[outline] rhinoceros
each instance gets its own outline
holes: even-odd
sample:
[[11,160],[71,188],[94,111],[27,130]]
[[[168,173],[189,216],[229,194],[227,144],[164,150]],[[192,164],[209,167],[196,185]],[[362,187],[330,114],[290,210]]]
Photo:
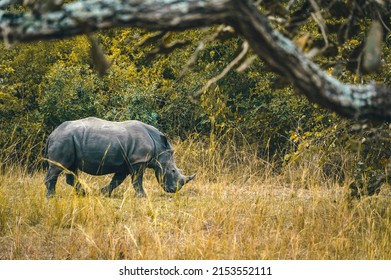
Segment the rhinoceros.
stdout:
[[91,117],[83,119],[64,122],[49,135],[45,150],[45,156],[49,164],[48,170],[45,179],[45,183],[47,190],[47,197],[55,195],[55,188],[58,177],[64,170],[66,174],[66,182],[73,187],[80,193],[85,194],[85,191],[77,181],[77,172],[80,170],[92,175],[102,175],[114,173],[112,180],[108,185],[102,188],[101,192],[110,196],[115,188],[123,182],[127,176],[131,175],[133,186],[138,196],[146,196],[142,185],[144,172],[146,168],[154,169],[157,180],[164,190],[169,193],[174,193],[178,191],[188,182],[194,178],[195,174],[191,176],[184,176],[176,166],[173,155],[173,150],[165,135],[153,126],[134,120],[119,122],[113,122]]

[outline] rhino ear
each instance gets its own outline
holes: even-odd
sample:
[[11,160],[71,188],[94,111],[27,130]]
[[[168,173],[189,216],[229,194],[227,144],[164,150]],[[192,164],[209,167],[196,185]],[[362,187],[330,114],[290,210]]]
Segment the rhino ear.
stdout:
[[167,137],[163,134],[160,135],[162,145],[167,149],[171,149],[171,146],[168,141]]

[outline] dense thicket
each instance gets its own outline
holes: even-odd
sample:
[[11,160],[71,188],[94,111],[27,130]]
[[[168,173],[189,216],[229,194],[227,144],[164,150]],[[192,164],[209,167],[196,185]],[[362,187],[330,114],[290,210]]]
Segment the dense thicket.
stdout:
[[[311,104],[303,97],[296,94],[290,85],[256,59],[243,71],[230,71],[226,76],[200,95],[194,96],[208,81],[220,73],[240,52],[243,40],[230,31],[222,33],[213,40],[207,40],[219,27],[176,33],[168,33],[161,36],[138,29],[114,29],[96,34],[97,41],[101,44],[112,66],[102,77],[95,70],[97,62],[90,56],[91,42],[87,36],[81,36],[66,40],[13,45],[0,44],[0,144],[3,161],[26,161],[36,164],[39,159],[45,138],[52,129],[64,121],[90,116],[96,116],[111,120],[137,119],[154,125],[173,138],[197,137],[202,140],[214,142],[227,136],[240,144],[258,145],[259,156],[269,157],[273,156],[282,162],[292,162],[303,157],[303,152],[309,150],[311,154],[323,151],[323,161],[341,162],[340,154],[337,159],[330,155],[336,151],[335,147],[353,147],[356,156],[352,168],[359,164],[359,176],[363,170],[382,170],[387,166],[389,157],[388,147],[390,137],[387,125],[374,129],[372,124],[365,123],[353,124]],[[261,9],[270,14],[276,28],[294,40],[303,51],[313,53],[315,49],[321,50],[314,59],[324,69],[344,82],[359,83],[377,80],[391,87],[390,34],[389,30],[390,6],[379,1],[354,1],[318,1],[318,11],[311,1],[263,1]],[[384,31],[382,49],[382,66],[377,72],[364,75],[362,68],[365,43],[371,23],[380,16],[386,21],[381,23]],[[174,43],[183,46],[165,54],[167,47]],[[251,50],[245,58],[252,59]]]

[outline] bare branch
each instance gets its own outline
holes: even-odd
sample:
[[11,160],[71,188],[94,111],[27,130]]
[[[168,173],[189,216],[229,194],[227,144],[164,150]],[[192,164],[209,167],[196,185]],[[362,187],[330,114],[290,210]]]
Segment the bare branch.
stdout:
[[390,27],[389,29],[386,23],[385,23],[380,13],[379,12],[378,10],[377,12],[379,21],[381,22],[385,30],[386,29],[390,34],[391,32]]
[[245,41],[242,45],[242,50],[239,55],[226,66],[223,71],[216,76],[209,80],[208,81],[203,87],[203,88],[192,96],[194,98],[200,95],[208,90],[211,86],[215,84],[220,80],[227,75],[230,70],[238,63],[242,60],[247,53],[249,49],[249,45],[247,41]]
[[11,0],[0,0],[0,9],[2,9],[11,4],[15,1]]
[[158,43],[165,35],[166,37],[167,32],[158,31],[153,34],[149,35],[149,36],[142,40],[138,43],[136,44],[139,46],[144,46],[150,44]]
[[184,67],[181,73],[179,78],[181,78],[186,74],[190,67],[194,66],[198,59],[198,55],[205,47],[208,43],[214,40],[223,32],[232,32],[232,27],[223,25],[220,25],[217,29],[216,31],[209,35],[204,39],[200,41],[196,49],[193,53],[191,57]]
[[253,55],[249,57],[235,70],[239,73],[240,73],[246,70],[255,60],[258,56],[254,55]]
[[102,48],[95,37],[91,34],[87,34],[91,44],[91,51],[90,49],[92,59],[94,64],[95,68],[100,76],[102,76],[106,74],[111,65],[111,63],[106,56]]
[[310,2],[312,6],[315,11],[312,15],[313,18],[318,25],[321,31],[323,38],[325,44],[321,50],[313,51],[312,49],[309,54],[308,52],[307,55],[309,58],[313,58],[314,56],[318,55],[326,50],[329,46],[329,42],[327,36],[326,30],[327,28],[325,24],[325,22],[321,14],[320,9],[318,5],[315,0],[310,0]]
[[63,38],[85,33],[86,24],[90,31],[122,26],[134,26],[146,28],[152,30],[165,30],[176,31],[199,27],[207,26],[227,21],[230,13],[229,6],[229,0],[218,0],[214,1],[202,0],[188,0],[184,1],[174,0],[167,0],[163,1],[155,0],[144,1],[132,0],[125,1],[117,0],[86,0],[74,2],[64,5],[62,9],[58,11],[47,12],[38,17],[31,13],[22,13],[18,14],[0,11],[0,33],[4,40],[13,41],[27,41],[56,38]]
[[364,48],[363,57],[363,67],[365,71],[370,72],[374,72],[380,67],[381,63],[381,52],[383,41],[383,31],[381,23],[375,19],[372,23],[367,36]]

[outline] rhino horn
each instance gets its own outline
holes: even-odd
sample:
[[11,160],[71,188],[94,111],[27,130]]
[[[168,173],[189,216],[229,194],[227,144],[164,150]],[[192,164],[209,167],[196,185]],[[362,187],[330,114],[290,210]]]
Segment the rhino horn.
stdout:
[[190,176],[184,176],[184,182],[185,184],[194,179],[196,175],[197,174],[194,174]]

